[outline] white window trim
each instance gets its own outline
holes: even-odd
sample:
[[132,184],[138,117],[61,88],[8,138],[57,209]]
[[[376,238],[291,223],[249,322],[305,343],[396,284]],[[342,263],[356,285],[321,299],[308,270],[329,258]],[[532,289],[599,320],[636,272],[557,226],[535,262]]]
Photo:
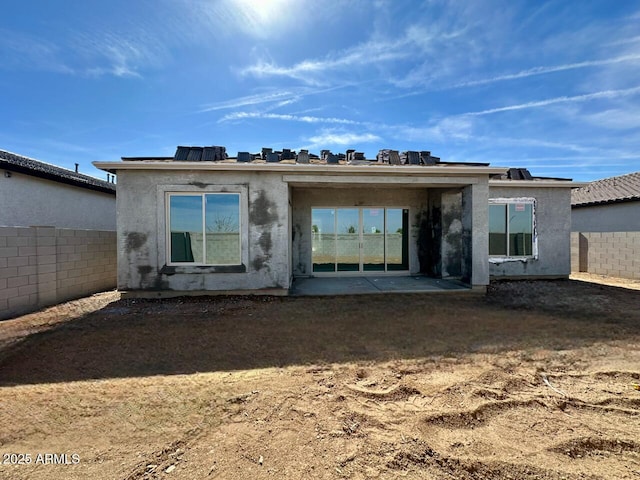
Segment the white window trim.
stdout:
[[501,197],[497,198],[489,198],[489,205],[494,205],[527,204],[532,205],[532,255],[522,256],[489,255],[489,263],[498,264],[509,262],[521,262],[525,263],[530,260],[537,260],[539,256],[538,247],[537,222],[536,217],[536,199],[531,197]]
[[178,185],[172,184],[166,185],[162,184],[157,186],[157,216],[158,248],[157,253],[158,265],[163,265],[174,268],[178,268],[180,273],[204,273],[209,272],[216,273],[216,268],[226,268],[240,266],[238,265],[212,265],[193,262],[186,262],[170,263],[170,243],[168,238],[170,234],[170,226],[168,222],[168,194],[186,195],[193,194],[219,194],[223,193],[236,194],[240,195],[240,207],[239,211],[240,221],[240,265],[246,268],[249,263],[249,253],[248,200],[248,185],[240,184],[208,185],[204,188],[190,184],[182,184]]

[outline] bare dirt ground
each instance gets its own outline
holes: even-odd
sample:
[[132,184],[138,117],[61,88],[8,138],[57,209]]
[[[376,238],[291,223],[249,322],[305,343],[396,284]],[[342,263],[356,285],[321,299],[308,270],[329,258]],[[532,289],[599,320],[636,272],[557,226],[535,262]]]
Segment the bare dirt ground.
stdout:
[[[118,293],[109,292],[0,324],[0,478],[13,479],[225,479],[230,478],[427,479],[640,479],[640,363],[640,290],[569,280],[494,283],[486,296],[406,294],[320,298],[223,297],[150,301],[118,300]],[[68,454],[67,465],[45,463],[44,453]],[[11,453],[31,455],[30,464],[16,466]]]

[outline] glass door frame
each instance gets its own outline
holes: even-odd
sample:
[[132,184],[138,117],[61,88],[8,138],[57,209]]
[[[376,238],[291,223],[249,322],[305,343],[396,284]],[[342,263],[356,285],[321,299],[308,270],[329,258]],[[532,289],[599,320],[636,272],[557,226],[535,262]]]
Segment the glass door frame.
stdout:
[[[403,232],[402,241],[404,243],[403,248],[407,249],[407,269],[389,270],[388,265],[388,252],[387,229],[387,210],[406,210],[408,216],[411,208],[407,206],[347,206],[315,206],[311,207],[312,238],[310,243],[311,269],[312,276],[325,276],[329,277],[342,276],[380,276],[385,275],[394,276],[408,275],[410,272],[409,231]],[[333,219],[334,219],[333,231],[334,239],[334,267],[333,271],[314,271],[313,252],[313,234],[313,212],[314,209],[330,210],[334,211]],[[359,269],[356,271],[342,270],[338,270],[338,244],[337,235],[339,234],[337,226],[338,216],[337,211],[341,209],[351,210],[358,209],[358,219],[359,219],[357,228],[358,232],[359,252]],[[384,240],[384,270],[364,270],[364,229],[363,222],[364,210],[375,210],[376,208],[384,212],[383,230]]]

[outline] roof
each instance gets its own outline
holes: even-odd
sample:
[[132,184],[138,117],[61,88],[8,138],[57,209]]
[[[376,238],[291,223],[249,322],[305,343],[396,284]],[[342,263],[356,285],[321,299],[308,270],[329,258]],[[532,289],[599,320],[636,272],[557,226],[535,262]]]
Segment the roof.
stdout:
[[[237,157],[229,157],[224,146],[178,146],[174,157],[122,157],[122,162],[93,162],[97,168],[113,173],[123,170],[160,170],[221,171],[269,171],[296,174],[290,179],[297,182],[308,174],[320,174],[339,183],[344,181],[344,175],[357,175],[362,178],[368,175],[371,181],[387,176],[392,184],[414,176],[417,184],[437,177],[444,184],[449,176],[489,176],[489,185],[515,187],[537,187],[576,188],[584,185],[568,179],[532,176],[526,168],[491,167],[489,163],[441,161],[439,157],[432,156],[430,151],[404,151],[381,149],[375,159],[366,159],[364,153],[349,149],[344,153],[333,154],[330,150],[320,150],[320,156],[303,149],[298,152],[288,149],[275,151],[271,148],[262,148],[260,153],[238,152]],[[318,181],[318,176],[308,182]]]
[[524,168],[509,168],[504,174],[500,175],[496,175],[492,176],[492,180],[499,180],[522,181],[551,181],[572,182],[572,179],[553,177],[548,177],[532,176],[528,169]]
[[116,185],[96,178],[43,162],[27,157],[3,150],[0,150],[0,169],[11,171],[70,185],[91,190],[98,191],[115,195],[116,191]]
[[576,207],[583,206],[634,201],[640,200],[640,172],[637,172],[629,174],[598,180],[572,191],[572,199],[571,204]]
[[261,153],[239,152],[235,158],[228,155],[224,146],[178,146],[174,157],[121,157],[124,162],[141,161],[209,162],[243,163],[294,164],[315,164],[358,165],[386,164],[393,165],[430,166],[438,165],[486,167],[490,163],[464,162],[444,162],[438,157],[432,156],[430,151],[409,151],[401,152],[397,150],[382,149],[374,159],[366,159],[364,153],[349,149],[344,153],[333,154],[330,150],[321,150],[320,156],[303,149],[298,152],[290,149],[274,150],[270,148],[262,148]]

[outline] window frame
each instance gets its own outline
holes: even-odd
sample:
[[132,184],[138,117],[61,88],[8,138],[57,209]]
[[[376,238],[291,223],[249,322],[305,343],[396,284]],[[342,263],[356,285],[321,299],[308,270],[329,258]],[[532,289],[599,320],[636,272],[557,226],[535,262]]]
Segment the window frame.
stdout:
[[[172,267],[212,267],[210,268],[240,266],[245,264],[245,255],[246,249],[245,240],[246,236],[244,209],[244,192],[240,191],[223,191],[217,190],[209,191],[194,191],[173,189],[169,191],[164,191],[164,203],[163,207],[164,213],[164,257],[165,265]],[[237,197],[238,203],[238,229],[239,241],[238,262],[230,263],[206,263],[206,195],[232,195]],[[202,259],[205,262],[176,262],[171,260],[171,226],[170,199],[175,196],[187,196],[200,197],[202,200],[202,212],[203,246]]]
[[[528,259],[538,259],[538,253],[537,223],[536,218],[536,199],[531,197],[517,197],[513,198],[489,198],[489,210],[492,205],[505,205],[507,214],[505,220],[506,248],[506,254],[493,254],[489,253],[489,259],[494,261],[503,259],[510,260],[518,260],[525,261]],[[531,254],[525,255],[510,255],[510,223],[508,214],[510,205],[519,204],[531,205],[531,227],[532,245]],[[487,249],[490,253],[490,248]]]

